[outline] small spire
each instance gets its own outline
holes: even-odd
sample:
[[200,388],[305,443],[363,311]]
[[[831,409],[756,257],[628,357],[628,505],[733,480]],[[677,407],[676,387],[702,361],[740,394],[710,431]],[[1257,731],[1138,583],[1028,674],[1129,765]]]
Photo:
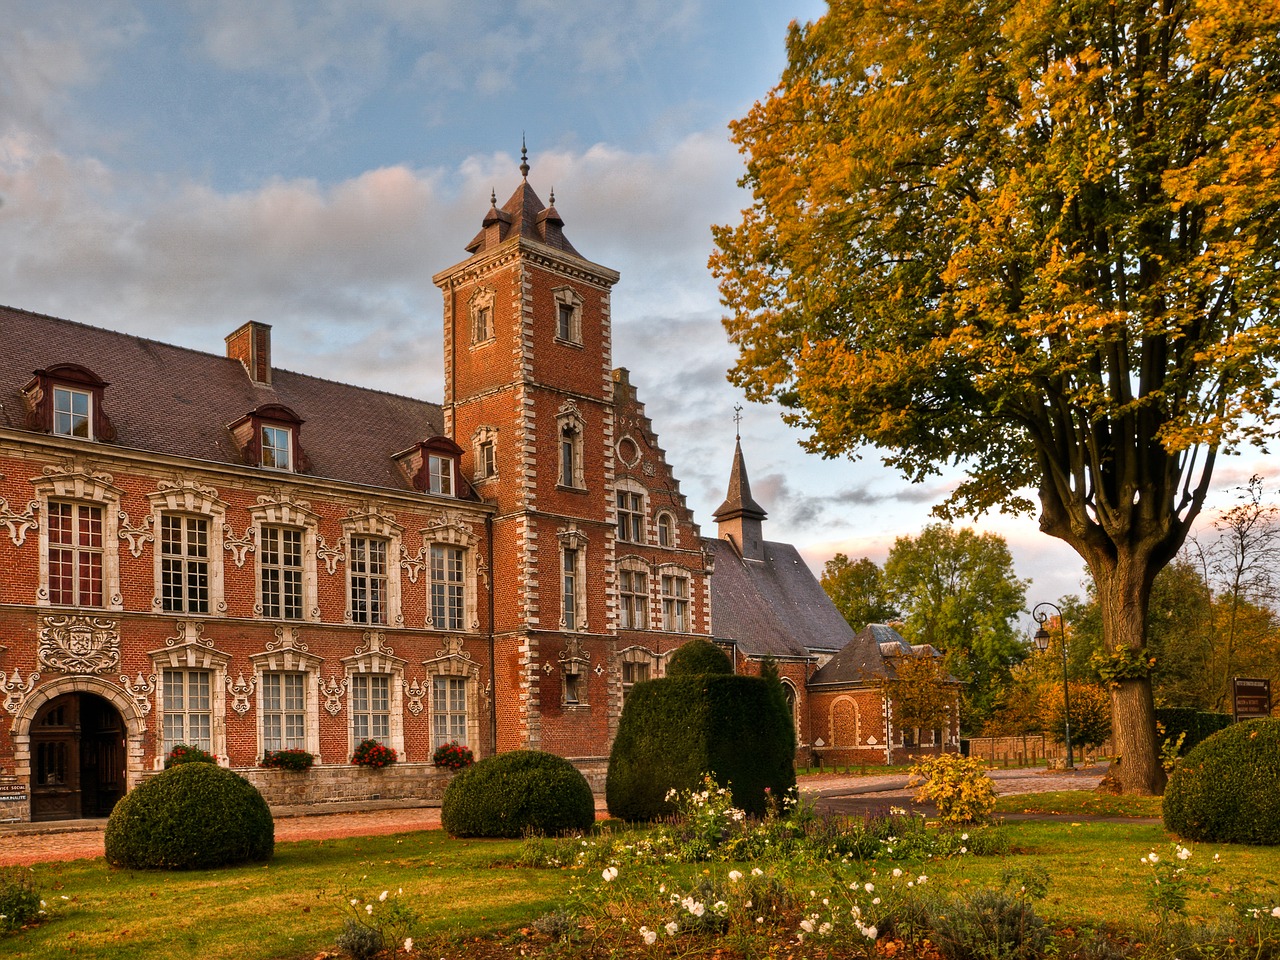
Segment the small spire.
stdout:
[[522,162],[519,169],[520,169],[523,178],[527,180],[527,177],[530,170],[530,167],[527,160],[527,148],[524,134],[522,132]]
[[549,205],[554,206],[555,202],[555,198],[554,187],[552,187],[550,191],[549,198]]
[[740,441],[740,426],[742,418],[742,413],[743,407],[739,404],[735,404],[734,408],[735,436],[735,440]]
[[491,187],[491,206],[496,208],[496,190]]

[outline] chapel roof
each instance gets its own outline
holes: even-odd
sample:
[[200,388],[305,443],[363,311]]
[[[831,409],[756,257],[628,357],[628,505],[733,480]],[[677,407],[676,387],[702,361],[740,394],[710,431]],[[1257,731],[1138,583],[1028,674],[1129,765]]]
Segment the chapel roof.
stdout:
[[102,405],[117,433],[111,446],[143,450],[159,454],[243,466],[243,456],[228,427],[251,412],[272,404],[290,409],[301,420],[300,441],[308,462],[306,475],[377,487],[410,491],[411,485],[391,456],[443,431],[443,414],[438,404],[273,368],[269,384],[254,383],[239,360],[0,305],[0,427],[28,430],[23,392],[36,371],[62,364],[80,364],[108,383]]
[[853,684],[875,682],[896,677],[894,662],[901,657],[929,656],[936,657],[941,655],[929,644],[911,646],[895,628],[885,624],[869,624],[809,678],[809,686],[829,684]]

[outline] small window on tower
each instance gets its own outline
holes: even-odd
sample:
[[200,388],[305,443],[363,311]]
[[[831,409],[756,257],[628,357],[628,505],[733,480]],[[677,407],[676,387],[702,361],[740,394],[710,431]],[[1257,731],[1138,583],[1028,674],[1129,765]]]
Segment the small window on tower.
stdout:
[[583,342],[582,327],[582,299],[571,287],[564,287],[554,291],[556,307],[556,339],[560,342],[579,345]]

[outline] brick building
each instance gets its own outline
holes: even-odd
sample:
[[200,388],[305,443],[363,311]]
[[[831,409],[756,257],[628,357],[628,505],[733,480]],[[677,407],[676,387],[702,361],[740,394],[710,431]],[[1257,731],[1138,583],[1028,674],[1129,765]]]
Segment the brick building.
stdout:
[[[754,672],[767,656],[779,662],[805,750],[816,730],[809,706],[809,676],[853,637],[793,548],[763,540],[764,510],[752,499],[741,449],[736,452],[715,539],[703,538],[625,369],[612,367],[609,293],[618,273],[583,258],[565,236],[560,215],[537,196],[525,177],[504,207],[493,199],[465,260],[433,277],[444,296],[445,397],[439,405],[277,369],[271,362],[271,327],[251,321],[232,332],[222,357],[11,308],[0,313],[0,695],[8,735],[0,740],[0,819],[100,817],[178,742],[199,744],[254,779],[272,802],[439,796],[445,780],[429,763],[435,745],[457,739],[483,755],[516,748],[546,749],[573,758],[597,787],[630,684],[662,674],[665,657],[691,636],[710,637],[730,649],[740,670]],[[366,737],[394,746],[402,762],[379,772],[350,766],[351,750]],[[309,750],[318,764],[304,775],[258,768],[265,751]]]

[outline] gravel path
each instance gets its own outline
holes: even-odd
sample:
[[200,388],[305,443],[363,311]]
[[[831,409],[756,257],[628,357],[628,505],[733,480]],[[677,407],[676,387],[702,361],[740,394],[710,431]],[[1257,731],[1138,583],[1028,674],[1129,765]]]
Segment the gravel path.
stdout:
[[[276,842],[388,834],[440,828],[439,807],[399,807],[387,809],[299,815],[276,815]],[[52,823],[0,825],[0,866],[102,857],[105,820],[81,820]],[[850,813],[891,805],[912,808],[911,797],[914,791],[907,787],[905,776],[856,776],[826,774],[801,777],[800,789],[811,796],[819,809]],[[1019,794],[1067,790],[1092,790],[1101,778],[1105,768],[1100,766],[1072,771],[1014,770],[995,769],[989,772],[999,794]],[[598,813],[604,816],[603,799],[597,798]]]

